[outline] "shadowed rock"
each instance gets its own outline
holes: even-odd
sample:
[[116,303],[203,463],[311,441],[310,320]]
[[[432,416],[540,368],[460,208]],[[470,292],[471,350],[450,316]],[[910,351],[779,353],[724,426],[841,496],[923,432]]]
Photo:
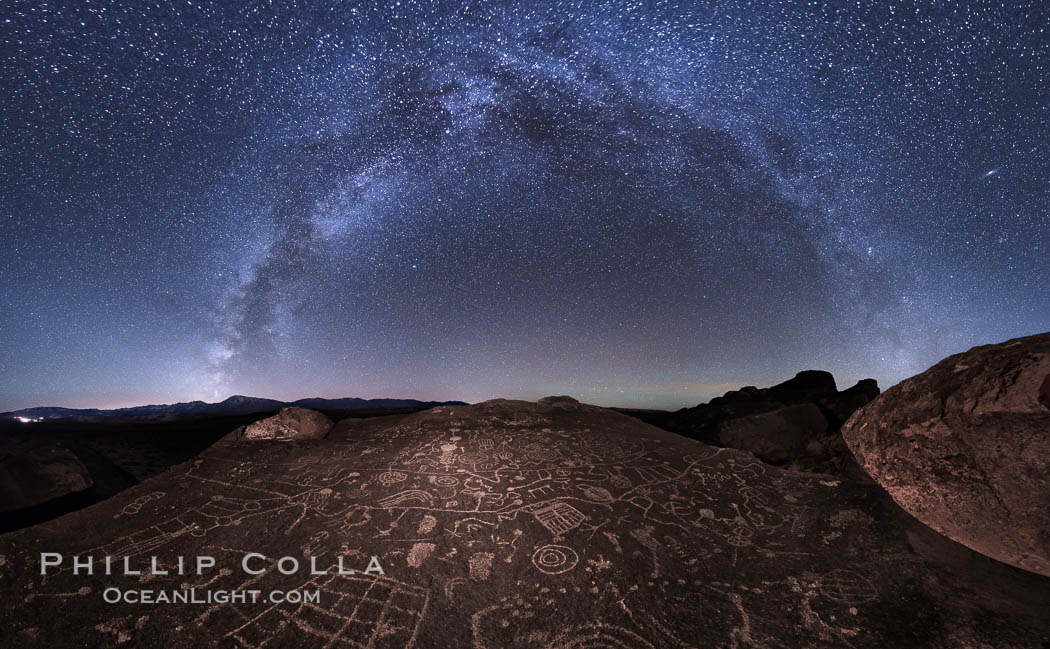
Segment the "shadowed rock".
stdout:
[[721,445],[751,452],[761,459],[771,462],[782,462],[807,454],[820,456],[823,452],[823,445],[817,440],[827,433],[828,423],[818,407],[812,404],[802,404],[782,408],[771,412],[727,420],[721,423],[720,439]]
[[827,371],[817,370],[805,370],[797,373],[793,378],[769,388],[765,391],[764,398],[770,401],[792,404],[810,402],[816,402],[822,399],[832,397],[837,394],[837,388],[833,375]]
[[798,373],[792,379],[765,389],[749,386],[728,392],[723,396],[714,398],[708,403],[677,411],[652,422],[668,430],[680,433],[708,443],[719,443],[719,435],[722,422],[733,418],[750,416],[779,409],[787,406],[813,403],[838,414],[848,408],[848,404],[858,402],[871,384],[877,389],[872,379],[865,380],[863,388],[854,387],[842,392],[837,392],[834,378],[828,371],[806,370]]
[[[715,448],[650,426],[615,412],[558,398],[536,403],[497,400],[471,406],[438,408],[407,416],[341,421],[325,439],[306,444],[249,443],[216,445],[195,459],[86,510],[0,538],[0,629],[31,646],[141,647],[345,647],[514,649],[735,647],[841,649],[997,647],[1039,649],[1050,631],[1044,605],[1050,600],[1050,580],[993,562],[931,532],[901,511],[881,488],[777,469],[735,449]],[[102,600],[106,588],[157,593],[194,587],[199,598],[220,591],[319,591],[321,601],[308,603],[243,602],[145,605]],[[128,556],[142,576],[72,574],[72,556]],[[214,556],[217,565],[203,574],[176,574],[177,557]],[[40,576],[40,552],[62,552],[65,563]],[[283,575],[275,563],[284,556],[299,560],[299,570]],[[241,561],[252,551],[251,567],[267,569],[262,575],[245,574]],[[362,574],[373,554],[384,574]],[[152,555],[169,574],[148,575]],[[328,574],[311,575],[309,557]],[[357,574],[337,574],[339,559]]]
[[843,429],[843,437],[868,473],[905,509],[936,530],[973,549],[1004,562],[1045,575],[1050,575],[1050,412],[1039,402],[1050,372],[1050,333],[979,347],[947,358],[928,370],[893,387],[854,415]]
[[830,423],[833,428],[840,428],[856,410],[870,402],[880,394],[880,390],[875,379],[863,379],[853,386],[847,389],[830,396],[823,397],[817,402],[830,417]]
[[0,511],[8,511],[30,507],[64,496],[89,489],[93,482],[88,470],[78,458],[67,448],[53,445],[36,448],[15,454],[0,461]]
[[238,429],[231,434],[231,440],[272,440],[287,441],[317,439],[324,438],[335,424],[322,413],[297,407],[289,407],[281,410],[278,414]]
[[[628,413],[651,424],[711,444],[751,451],[765,461],[803,471],[834,474],[860,481],[870,480],[855,461],[839,434],[840,427],[855,410],[879,394],[879,389],[874,379],[863,379],[847,390],[837,391],[834,377],[826,371],[806,370],[785,382],[763,389],[749,385],[713,399],[708,403],[670,413],[635,411]],[[794,406],[810,406],[795,413],[807,412],[808,423],[791,422],[778,415],[758,416]],[[812,409],[818,409],[822,417],[818,418],[813,415]],[[804,439],[797,439],[805,430],[810,434]],[[748,421],[734,421],[743,418]]]

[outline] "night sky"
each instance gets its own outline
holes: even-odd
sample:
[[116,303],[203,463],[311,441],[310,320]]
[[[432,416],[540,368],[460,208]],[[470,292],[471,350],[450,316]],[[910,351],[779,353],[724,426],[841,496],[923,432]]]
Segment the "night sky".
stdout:
[[666,408],[693,405],[742,384],[770,385],[808,367],[831,370],[842,388],[869,375],[886,387],[970,346],[1050,330],[1050,13],[1043,2],[816,2],[426,3],[154,2],[7,2],[0,5],[0,306],[0,410],[39,405],[114,406],[248,395],[290,399],[314,395],[478,400],[568,393],[591,403]]

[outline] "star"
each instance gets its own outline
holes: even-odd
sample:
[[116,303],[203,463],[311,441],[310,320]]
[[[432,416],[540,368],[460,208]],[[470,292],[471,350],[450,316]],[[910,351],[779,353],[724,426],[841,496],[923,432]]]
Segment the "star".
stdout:
[[[1029,278],[1050,275],[1045,198],[1050,166],[1045,90],[1050,41],[1025,3],[927,3],[906,12],[886,3],[722,3],[717,11],[697,2],[623,3],[325,3],[315,12],[276,2],[245,11],[223,3],[148,3],[114,0],[101,6],[88,2],[18,3],[4,15],[0,61],[5,78],[0,253],[0,410],[45,404],[101,407],[249,395],[288,399],[311,396],[481,400],[566,394],[604,405],[668,408],[691,406],[739,385],[771,385],[810,367],[830,370],[843,385],[871,375],[885,388],[954,352],[1044,330],[1050,319],[1050,295]],[[974,171],[974,161],[1006,161],[1003,166]]]

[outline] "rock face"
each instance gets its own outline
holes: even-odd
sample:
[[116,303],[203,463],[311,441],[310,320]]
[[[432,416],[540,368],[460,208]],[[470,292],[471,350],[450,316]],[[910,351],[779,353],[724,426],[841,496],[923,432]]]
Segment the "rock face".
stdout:
[[319,439],[325,437],[335,424],[323,414],[319,412],[296,407],[283,408],[277,415],[253,423],[234,432],[233,438],[239,440],[278,440],[285,441]]
[[[826,371],[805,370],[789,380],[765,389],[749,386],[734,390],[705,404],[671,413],[638,412],[632,414],[652,424],[706,443],[751,451],[765,461],[799,470],[833,474],[861,481],[870,480],[856,462],[839,434],[840,427],[855,410],[880,394],[875,379],[863,379],[847,390],[837,391],[834,377]],[[791,421],[771,413],[796,406],[807,406],[790,414]],[[804,431],[808,431],[808,438],[798,439]],[[808,413],[803,420],[797,420],[801,413]],[[813,409],[818,410],[821,418],[814,416]]]
[[843,431],[843,437],[865,469],[905,509],[932,528],[987,556],[1044,575],[1050,575],[1050,411],[1039,402],[1050,380],[1050,333],[975,348],[945,359],[928,370],[897,385],[852,416]]
[[836,383],[831,373],[819,370],[805,370],[796,374],[796,376],[784,382],[773,386],[764,391],[760,391],[766,400],[785,403],[801,403],[818,401],[825,398],[834,397],[837,393]]
[[817,402],[828,416],[833,428],[840,428],[856,410],[870,402],[880,394],[880,390],[875,379],[863,379],[853,386],[847,389],[830,396],[822,398]]
[[782,408],[771,412],[726,420],[721,424],[720,441],[723,446],[749,451],[761,459],[773,463],[783,462],[807,454],[807,448],[811,442],[818,445],[811,450],[818,455],[823,452],[823,446],[817,439],[826,435],[828,423],[818,407],[812,404],[802,404]]
[[[0,538],[0,628],[11,646],[325,648],[329,647],[517,649],[680,649],[684,647],[850,649],[983,647],[1041,649],[1050,632],[1050,580],[994,562],[927,530],[901,510],[880,487],[781,470],[738,450],[706,446],[612,411],[558,398],[536,403],[500,400],[392,417],[341,421],[327,437],[310,444],[224,444],[90,508]],[[73,574],[71,557],[126,557],[143,575]],[[107,603],[103,595],[180,592],[191,587],[199,603]],[[177,574],[176,558],[215,557],[214,568]],[[273,591],[321,594],[318,602],[270,601]],[[61,552],[64,563],[41,576],[40,552]],[[252,590],[260,592],[259,601],[207,600],[211,597]],[[151,556],[157,556],[167,574],[148,574]],[[249,566],[266,569],[262,575],[246,574],[241,564],[250,552]],[[374,555],[383,573],[364,573]]]
[[46,446],[36,448],[4,459],[0,464],[0,511],[9,511],[29,507],[90,488],[93,482],[88,470],[70,450],[61,446]]
[[728,392],[723,396],[714,398],[708,403],[671,413],[664,421],[655,423],[669,430],[709,443],[718,443],[722,422],[729,419],[754,415],[779,409],[786,406],[813,403],[835,398],[838,394],[833,376],[828,371],[806,370],[799,373],[792,379],[765,389],[749,386]]

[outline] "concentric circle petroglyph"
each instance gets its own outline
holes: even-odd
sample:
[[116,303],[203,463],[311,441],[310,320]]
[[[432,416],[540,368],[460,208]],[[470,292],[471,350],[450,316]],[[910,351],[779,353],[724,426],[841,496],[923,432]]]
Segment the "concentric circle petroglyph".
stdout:
[[[56,606],[76,602],[74,615],[41,628],[40,646],[66,646],[60,641],[81,633],[86,619],[92,624],[122,619],[138,607],[119,609],[82,593],[84,577],[74,574],[68,556],[130,557],[133,567],[147,569],[152,555],[171,573],[151,578],[150,589],[197,588],[229,591],[263,588],[322,592],[311,606],[210,602],[206,607],[166,607],[164,616],[127,630],[129,641],[121,646],[164,647],[174,632],[193,645],[320,648],[324,647],[471,647],[472,649],[642,649],[741,645],[785,649],[794,646],[881,648],[903,627],[901,615],[927,616],[935,611],[971,645],[1028,647],[1027,637],[1044,638],[1040,616],[1004,616],[1004,624],[985,630],[967,618],[952,617],[947,574],[923,568],[927,562],[875,516],[890,500],[862,488],[768,467],[734,450],[719,451],[670,437],[607,409],[556,411],[560,421],[531,421],[530,428],[507,422],[536,417],[537,407],[519,403],[466,406],[452,422],[432,410],[401,419],[341,423],[323,443],[273,447],[215,445],[197,463],[94,506],[106,520],[106,529],[92,530],[85,514],[67,517],[65,530],[42,526],[0,536],[0,597],[11,604],[0,612],[0,628],[17,628],[51,617]],[[171,557],[215,556],[217,569],[199,576],[171,572]],[[44,579],[33,569],[37,552],[59,552],[68,558]],[[272,566],[260,577],[241,571],[242,560],[250,551],[266,556],[251,565]],[[283,576],[272,564],[290,551],[303,571]],[[339,574],[339,563],[359,572],[375,555],[385,574]],[[637,448],[637,454],[612,460],[599,458],[596,449]],[[156,488],[169,494],[150,502],[135,515],[111,516],[133,509]],[[1021,629],[1011,643],[993,643],[1007,621]],[[963,597],[963,604],[989,609],[975,590]],[[527,455],[547,447],[558,456],[538,463]],[[864,511],[864,516],[837,514],[828,535],[827,512]],[[963,646],[950,635],[930,647]],[[924,575],[943,575],[944,584],[931,584]],[[84,646],[112,646],[88,637]],[[473,462],[486,455],[491,469]],[[462,439],[448,440],[451,426]]]
[[440,487],[455,487],[459,485],[459,478],[449,475],[440,475],[433,478],[433,484]]
[[579,559],[577,553],[571,548],[561,545],[546,545],[537,549],[532,556],[532,561],[535,567],[546,574],[552,575],[567,572],[576,566]]

